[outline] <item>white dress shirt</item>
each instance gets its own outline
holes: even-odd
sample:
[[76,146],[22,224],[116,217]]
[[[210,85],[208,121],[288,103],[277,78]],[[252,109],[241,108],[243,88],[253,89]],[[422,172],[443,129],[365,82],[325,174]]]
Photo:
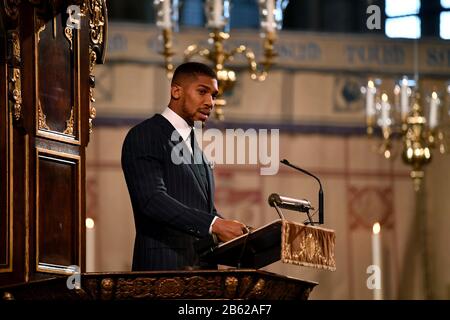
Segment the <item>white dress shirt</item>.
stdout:
[[167,119],[177,131],[182,138],[184,140],[190,151],[192,154],[192,151],[190,139],[190,133],[193,128],[180,116],[171,109],[168,106],[162,113],[161,115]]

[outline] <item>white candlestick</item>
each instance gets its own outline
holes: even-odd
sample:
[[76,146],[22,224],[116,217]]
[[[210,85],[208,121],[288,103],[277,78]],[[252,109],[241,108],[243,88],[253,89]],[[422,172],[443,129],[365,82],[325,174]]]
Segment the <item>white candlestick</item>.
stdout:
[[266,1],[267,15],[267,32],[272,32],[275,30],[274,15],[274,0],[268,0]]
[[366,90],[366,116],[369,117],[375,115],[374,100],[374,96],[376,89],[375,89],[373,81],[369,81]]
[[223,5],[222,0],[215,0],[213,4],[213,27],[218,28],[220,28],[222,25],[223,11]]
[[162,27],[165,29],[169,29],[172,27],[171,14],[171,0],[163,0],[163,20]]
[[402,80],[401,85],[401,97],[400,101],[401,105],[401,113],[402,119],[406,118],[407,115],[409,111],[408,108],[409,110],[408,104],[409,106],[408,89],[408,80],[405,76]]
[[90,218],[87,218],[86,221],[86,272],[94,272],[96,271],[95,264],[95,227],[94,220]]
[[383,94],[382,96],[381,111],[381,125],[383,129],[388,128],[390,124],[389,112],[390,106],[387,100],[388,100],[388,98],[386,94]]
[[429,124],[430,129],[434,129],[437,125],[437,115],[438,103],[438,98],[436,92],[433,92],[432,95],[430,103],[430,107]]
[[[381,265],[382,263],[381,252],[381,234],[380,236],[381,227],[379,223],[378,222],[373,225],[372,242],[372,265],[377,266],[380,271],[380,277],[382,273],[381,271],[382,267]],[[379,279],[380,283],[380,284],[379,288],[373,288],[373,299],[376,300],[382,300],[383,298],[381,283],[381,279]]]

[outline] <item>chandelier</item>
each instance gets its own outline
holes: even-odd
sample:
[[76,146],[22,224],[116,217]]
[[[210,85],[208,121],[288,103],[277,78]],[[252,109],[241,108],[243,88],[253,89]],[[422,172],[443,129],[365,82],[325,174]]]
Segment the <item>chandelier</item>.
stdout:
[[[450,82],[432,90],[421,89],[416,71],[414,80],[404,76],[396,81],[394,88],[389,91],[384,90],[381,79],[369,79],[367,85],[361,89],[365,95],[366,119],[367,133],[370,138],[378,132],[382,138],[378,151],[388,159],[401,153],[403,162],[411,166],[410,175],[414,182],[414,190],[419,191],[424,174],[424,166],[431,161],[434,148],[443,154],[448,152],[448,145],[450,110]],[[395,140],[402,141],[398,143],[397,152],[394,147]]]
[[[251,49],[242,44],[230,50],[226,49],[225,43],[230,37],[229,31],[230,5],[230,0],[205,0],[204,8],[207,21],[206,27],[210,30],[208,42],[210,47],[205,48],[195,44],[189,45],[184,51],[184,60],[187,61],[196,56],[202,57],[212,63],[212,68],[216,72],[218,80],[218,94],[214,111],[215,119],[224,120],[223,108],[227,105],[223,95],[233,87],[236,81],[236,72],[227,67],[227,63],[231,62],[236,55],[243,55],[246,59],[249,72],[252,80],[261,81],[265,80],[277,54],[274,49],[274,43],[276,39],[276,31],[281,29],[282,19],[282,13],[287,4],[288,0],[258,0],[261,35],[263,39],[263,60],[257,64],[255,55]],[[156,11],[156,25],[161,30],[164,47],[161,53],[164,57],[167,76],[171,79],[174,69],[172,59],[175,54],[172,44],[173,32],[178,30],[179,0],[154,0]]]

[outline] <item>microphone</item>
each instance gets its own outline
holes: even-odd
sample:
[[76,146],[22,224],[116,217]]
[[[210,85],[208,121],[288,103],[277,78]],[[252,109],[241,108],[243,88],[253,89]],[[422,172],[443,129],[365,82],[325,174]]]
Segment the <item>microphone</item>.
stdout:
[[269,196],[268,201],[269,205],[272,207],[278,206],[278,207],[296,211],[305,212],[307,212],[313,208],[308,200],[302,199],[296,199],[278,195],[279,194],[273,193]]
[[280,161],[280,162],[286,165],[304,173],[314,178],[318,181],[320,187],[319,192],[318,199],[319,197],[319,224],[323,224],[324,222],[324,211],[323,194],[323,190],[321,182],[319,178],[309,172],[290,163],[289,162],[288,160],[284,159]]

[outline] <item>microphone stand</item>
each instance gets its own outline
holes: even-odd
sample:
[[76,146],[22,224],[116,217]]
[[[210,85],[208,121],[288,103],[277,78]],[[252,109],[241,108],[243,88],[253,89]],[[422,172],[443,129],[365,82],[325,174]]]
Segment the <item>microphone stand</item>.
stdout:
[[277,204],[275,203],[274,202],[274,206],[281,220],[285,220],[284,216],[281,211]]
[[[280,161],[280,162],[286,165],[304,173],[312,177],[318,181],[320,187],[319,192],[318,199],[319,197],[319,224],[323,224],[324,222],[324,211],[323,194],[323,190],[321,182],[319,178],[309,172],[290,163],[289,162],[288,160],[284,159]],[[308,217],[310,217],[308,211]],[[312,222],[311,217],[310,220]]]

